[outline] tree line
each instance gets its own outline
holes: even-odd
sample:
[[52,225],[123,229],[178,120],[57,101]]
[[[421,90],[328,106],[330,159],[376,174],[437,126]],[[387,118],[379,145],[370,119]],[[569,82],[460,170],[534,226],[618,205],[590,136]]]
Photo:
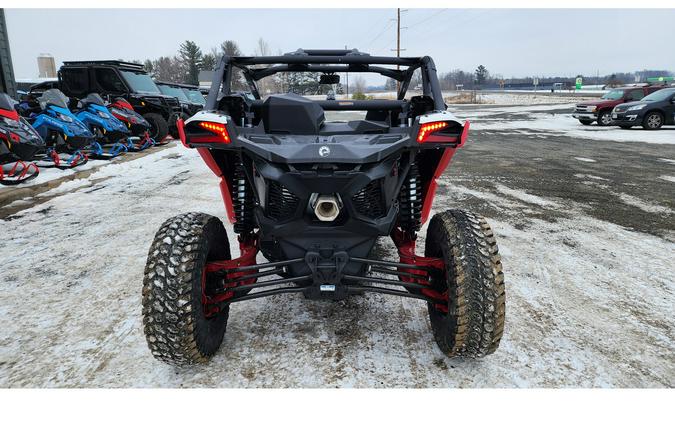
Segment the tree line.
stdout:
[[[225,40],[221,44],[206,51],[202,50],[194,41],[187,40],[180,44],[177,54],[172,56],[164,56],[154,59],[146,59],[143,64],[146,70],[157,80],[195,85],[199,84],[199,71],[204,70],[214,70],[221,55],[236,56],[244,55],[235,40]],[[517,77],[505,78],[500,74],[491,74],[484,65],[480,65],[473,71],[457,69],[439,73],[439,82],[443,90],[472,89],[534,85],[535,77]],[[291,72],[277,74],[257,81],[258,89],[262,95],[281,92],[291,92],[303,95],[324,95],[332,90],[341,95],[346,89],[340,84],[331,86],[319,84],[320,74],[315,72]],[[582,77],[585,85],[602,85],[611,87],[634,82],[643,82],[652,77],[673,76],[675,73],[665,70],[641,70],[643,71],[615,73],[608,75],[578,75],[574,77],[538,77],[538,83],[542,86],[560,82],[574,84],[576,77]],[[368,88],[362,76],[354,75],[349,88],[349,93],[358,95],[373,89],[382,89],[391,91],[396,89],[396,81],[388,78],[384,86]],[[241,70],[235,69],[232,80],[232,90],[248,91],[248,85]],[[264,39],[260,38],[253,53],[257,56],[268,56],[273,55],[270,46]],[[422,77],[418,69],[411,80],[410,88],[414,89],[422,85]],[[283,54],[278,50],[277,55]]]
[[[194,42],[189,39],[180,44],[177,54],[173,56],[163,56],[153,60],[147,58],[143,63],[145,68],[155,79],[163,81],[199,85],[199,72],[203,70],[213,70],[216,66],[220,57],[224,55],[231,56],[243,56],[242,51],[236,41],[226,40],[216,47],[211,47],[206,53]],[[321,85],[319,82],[320,74],[315,72],[294,72],[290,73],[280,73],[257,81],[258,90],[263,94],[279,92],[293,92],[301,95],[326,94],[332,89],[341,94],[343,89],[340,83],[334,86]],[[248,85],[241,70],[235,68],[232,79],[232,90],[248,91]],[[253,55],[260,56],[269,56],[273,54],[269,45],[264,39],[259,38]],[[278,55],[282,54],[279,50]]]
[[[471,89],[505,87],[512,85],[534,85],[535,77],[514,77],[506,78],[500,74],[491,74],[484,65],[479,65],[473,72],[459,69],[439,74],[439,80],[442,90],[454,90],[460,87],[464,89]],[[611,87],[638,82],[646,82],[648,78],[667,76],[675,76],[673,72],[666,70],[646,70],[631,72],[621,72],[605,75],[584,75],[580,74],[573,77],[566,76],[536,77],[539,86],[544,86],[556,83],[568,83],[573,86],[577,77],[581,77],[584,85],[599,85]]]

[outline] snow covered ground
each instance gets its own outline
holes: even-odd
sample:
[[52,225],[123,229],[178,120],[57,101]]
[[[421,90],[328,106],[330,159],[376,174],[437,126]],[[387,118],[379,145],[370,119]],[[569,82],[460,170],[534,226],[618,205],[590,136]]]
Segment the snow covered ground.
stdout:
[[[307,301],[295,294],[233,304],[222,349],[208,365],[178,370],[151,358],[141,327],[141,286],[147,251],[156,229],[167,217],[193,210],[225,217],[217,181],[195,153],[176,146],[132,161],[105,166],[85,179],[63,184],[41,199],[48,199],[0,221],[0,387],[197,387],[201,386],[244,387],[443,387],[558,387],[672,387],[675,379],[675,284],[675,243],[588,216],[584,203],[534,195],[502,180],[490,190],[480,190],[449,175],[443,177],[435,203],[436,211],[474,200],[488,201],[503,217],[490,219],[499,241],[507,282],[507,323],[501,347],[495,354],[478,361],[445,358],[433,342],[425,303],[390,296],[368,295],[336,303]],[[386,238],[376,247],[378,257],[393,259],[393,245]],[[536,217],[544,211],[559,216],[555,221]],[[478,117],[478,130],[497,130],[486,121],[482,128]]]
[[533,137],[564,136],[587,139],[596,141],[641,142],[663,144],[675,144],[675,127],[667,126],[657,131],[647,131],[639,127],[626,130],[613,126],[600,127],[596,125],[584,126],[571,116],[576,101],[562,102],[557,97],[554,103],[536,103],[532,105],[508,105],[490,104],[482,106],[468,105],[450,105],[449,109],[461,119],[469,119],[471,123],[471,129],[490,133],[509,132],[515,132]]

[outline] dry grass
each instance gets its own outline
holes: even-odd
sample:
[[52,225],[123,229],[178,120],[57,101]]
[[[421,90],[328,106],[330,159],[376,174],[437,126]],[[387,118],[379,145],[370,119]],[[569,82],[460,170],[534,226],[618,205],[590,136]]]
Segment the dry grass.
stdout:
[[455,95],[443,98],[446,104],[487,104],[492,102],[482,97],[474,91],[466,91],[464,92],[460,92]]

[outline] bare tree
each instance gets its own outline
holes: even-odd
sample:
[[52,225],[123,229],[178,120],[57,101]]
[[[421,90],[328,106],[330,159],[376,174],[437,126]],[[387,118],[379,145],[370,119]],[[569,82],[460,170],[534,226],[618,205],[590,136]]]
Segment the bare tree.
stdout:
[[[268,77],[262,79],[258,81],[258,89],[262,95],[267,95],[273,93],[273,92],[277,86],[276,85],[273,77]],[[257,44],[255,51],[255,55],[260,56],[271,56],[271,49],[269,45],[263,38],[259,38]]]
[[162,81],[175,82],[179,83],[183,82],[187,73],[183,61],[176,57],[163,56],[157,59],[152,62],[153,76],[157,79]]
[[255,54],[258,56],[270,56],[271,54],[271,49],[269,45],[263,38],[259,38],[257,44],[256,51],[255,49]]
[[353,78],[353,82],[351,85],[350,89],[355,93],[364,93],[366,88],[366,83],[365,79],[361,76],[357,76]]

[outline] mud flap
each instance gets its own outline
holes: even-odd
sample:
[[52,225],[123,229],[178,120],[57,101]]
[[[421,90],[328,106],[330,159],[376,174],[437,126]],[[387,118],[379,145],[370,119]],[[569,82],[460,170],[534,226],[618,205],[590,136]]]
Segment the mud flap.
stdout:
[[15,161],[17,162],[4,164],[0,168],[0,184],[5,185],[17,185],[37,177],[39,173],[39,169],[35,163],[31,163],[27,164],[22,161]]

